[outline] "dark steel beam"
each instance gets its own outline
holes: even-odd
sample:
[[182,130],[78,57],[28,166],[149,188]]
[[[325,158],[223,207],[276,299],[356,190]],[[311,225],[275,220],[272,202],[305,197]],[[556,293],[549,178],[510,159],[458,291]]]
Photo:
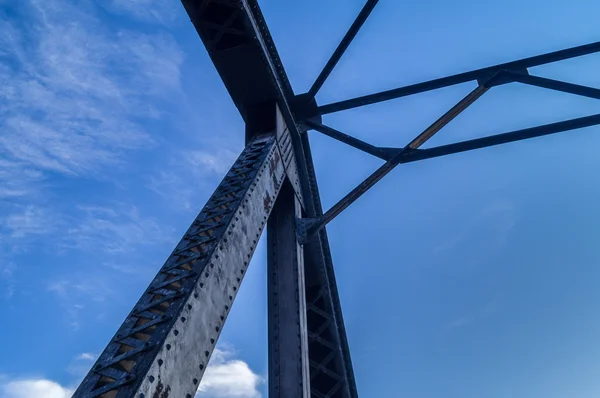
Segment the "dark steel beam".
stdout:
[[523,74],[519,73],[507,72],[507,76],[513,81],[548,89],[596,99],[600,99],[600,89],[570,83],[536,76]]
[[378,0],[368,0],[355,20],[326,64],[309,90],[308,94],[310,98],[314,98],[351,43],[359,31],[378,2]]
[[268,306],[269,398],[309,398],[311,389],[310,378],[307,321],[307,307],[305,293],[304,260],[303,251],[296,238],[296,219],[301,216],[301,207],[290,182],[285,180],[267,223],[267,248]]
[[418,136],[417,136],[406,146],[411,149],[417,149],[431,138],[445,126],[489,90],[488,86],[480,85],[472,91],[464,98],[441,117]]
[[312,129],[348,145],[377,157],[387,161],[393,157],[400,149],[392,148],[387,148],[377,147],[344,133],[330,127],[314,121],[307,120],[302,123],[311,129]]
[[[489,88],[484,85],[480,85],[471,92],[408,144],[404,149],[393,149],[395,154],[383,165],[321,216],[314,218],[308,218],[299,223],[299,235],[301,243],[308,241],[314,233],[318,231],[331,221],[396,167],[401,161],[403,154],[409,151],[414,150],[422,145],[486,92]],[[488,80],[493,80],[498,74]],[[353,140],[360,141],[351,137]]]
[[404,153],[400,163],[407,163],[478,149],[528,139],[539,137],[592,126],[600,124],[600,114],[596,114],[590,116],[529,128],[496,135],[464,141],[432,148],[425,149]]
[[354,108],[415,94],[485,78],[501,70],[510,70],[508,71],[520,70],[590,54],[600,52],[600,42],[595,42],[589,44],[562,50],[483,68],[450,76],[402,87],[373,94],[362,96],[347,100],[324,105],[318,107],[318,114],[322,115]]
[[298,229],[300,243],[308,241],[316,233],[359,198],[396,167],[400,164],[433,158],[517,141],[588,127],[600,124],[600,114],[529,128],[491,136],[421,150],[407,147],[378,169],[320,217],[303,219]]
[[[311,393],[313,397],[322,396],[327,397],[332,385],[337,385],[337,393],[332,397],[341,398],[357,398],[358,394],[354,375],[353,368],[337,286],[334,268],[326,228],[322,228],[311,241],[304,245],[305,263],[307,279],[306,286],[306,297],[308,305],[308,315],[309,349],[311,361]],[[323,212],[308,135],[304,133],[301,137],[306,160],[310,190],[310,201],[314,204],[315,216],[323,215]],[[328,340],[328,344],[324,345],[313,336]],[[338,374],[340,378],[332,377],[332,373]],[[322,365],[326,358],[331,358]]]

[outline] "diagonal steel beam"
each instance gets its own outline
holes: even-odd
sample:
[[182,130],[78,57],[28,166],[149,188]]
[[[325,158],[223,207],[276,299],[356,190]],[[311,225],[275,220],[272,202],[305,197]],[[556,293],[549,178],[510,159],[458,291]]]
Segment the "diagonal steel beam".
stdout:
[[358,97],[329,104],[319,106],[316,113],[320,115],[336,112],[407,96],[441,88],[455,85],[487,77],[501,70],[520,70],[590,54],[600,52],[600,41],[588,44],[579,46],[505,63],[428,81],[368,95]]
[[489,90],[489,87],[484,85],[480,85],[472,91],[464,98],[424,131],[410,142],[407,146],[407,148],[416,149],[420,147],[431,138],[445,126]]
[[311,129],[312,129],[330,137],[362,151],[387,161],[393,157],[400,149],[392,148],[377,147],[330,127],[314,121],[307,120],[302,123]]
[[378,2],[378,0],[368,0],[357,17],[324,67],[309,90],[308,95],[310,98],[314,98],[349,46],[359,31]]
[[394,169],[400,163],[404,153],[414,150],[422,145],[486,92],[489,88],[484,85],[480,85],[460,101],[431,125],[426,129],[402,150],[397,151],[395,155],[374,172],[321,216],[301,220],[298,231],[301,243],[309,241],[313,235],[337,216]]
[[194,396],[244,276],[260,235],[272,210],[285,176],[285,168],[275,137],[271,135],[257,137],[247,146],[141,297],[73,395],[77,398],[190,397]]
[[508,143],[592,126],[600,124],[600,114],[588,116],[564,121],[510,132],[426,149],[412,149],[408,147],[373,173],[358,186],[337,203],[321,217],[303,219],[298,228],[300,242],[308,241],[316,233],[372,187],[386,175],[394,169],[397,165],[422,160]]

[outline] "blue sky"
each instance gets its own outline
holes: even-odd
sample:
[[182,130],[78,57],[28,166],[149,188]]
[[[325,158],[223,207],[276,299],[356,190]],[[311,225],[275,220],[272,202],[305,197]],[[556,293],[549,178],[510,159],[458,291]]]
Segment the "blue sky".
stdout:
[[[0,0],[0,319],[4,320],[0,335],[5,343],[0,351],[0,398],[64,398],[77,385],[243,147],[243,124],[178,0]],[[432,398],[521,397],[597,397],[600,390],[600,323],[597,314],[600,251],[598,247],[600,190],[594,171],[599,167],[600,127],[401,166],[328,226],[359,392],[364,396]],[[510,1],[474,5],[467,0],[408,3],[382,0],[320,93],[317,101],[324,103],[598,40],[596,2]],[[266,346],[265,247],[260,245],[235,304],[199,396],[221,398],[266,398]],[[296,93],[306,91],[362,5],[362,1],[260,1]],[[495,88],[438,134],[428,145],[436,145],[600,112],[600,102],[514,84]],[[324,117],[325,123],[377,145],[403,146],[474,87],[467,84]],[[325,207],[331,206],[379,165],[380,161],[311,131],[316,168]],[[600,87],[599,55],[531,69],[539,75]]]

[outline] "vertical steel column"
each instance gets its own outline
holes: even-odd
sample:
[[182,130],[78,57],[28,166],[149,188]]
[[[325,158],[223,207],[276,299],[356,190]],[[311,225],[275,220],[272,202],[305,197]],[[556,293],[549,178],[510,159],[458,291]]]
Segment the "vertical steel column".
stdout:
[[296,218],[301,217],[301,208],[290,183],[286,181],[283,186],[269,219],[267,231],[268,249],[268,285],[269,359],[269,398],[310,398],[309,364],[308,350],[303,251],[296,238]]

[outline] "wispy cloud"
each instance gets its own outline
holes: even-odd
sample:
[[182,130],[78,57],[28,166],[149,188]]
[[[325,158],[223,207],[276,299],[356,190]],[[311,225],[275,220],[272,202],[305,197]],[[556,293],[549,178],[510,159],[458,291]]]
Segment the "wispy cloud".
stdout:
[[0,257],[0,297],[5,299],[9,299],[13,297],[16,288],[16,284],[14,276],[15,267],[14,263],[8,261]]
[[[153,140],[140,124],[140,120],[158,118],[161,114],[149,104],[148,98],[160,101],[180,92],[180,67],[183,61],[183,53],[172,38],[165,34],[143,34],[122,30],[114,31],[96,19],[91,4],[84,2],[75,4],[62,0],[50,2],[36,0],[8,3],[28,23],[17,25],[14,20],[0,13],[0,47],[6,50],[0,53],[0,125],[3,133],[0,139],[0,178],[13,182],[0,190],[0,196],[13,196],[26,193],[25,187],[14,183],[24,176],[38,180],[49,172],[70,175],[97,175],[104,167],[122,162],[126,151],[151,147]],[[33,25],[37,29],[24,29]]]
[[[225,175],[240,153],[224,147],[217,147],[213,151],[203,150],[179,150],[170,163],[168,170],[160,170],[149,178],[148,188],[162,197],[171,204],[173,208],[180,210],[197,210],[202,203],[203,196],[212,190]],[[198,182],[210,182],[211,186],[208,190]]]
[[[515,207],[512,204],[499,201],[483,207],[461,225],[458,225],[457,229],[454,234],[438,244],[433,250],[433,254],[437,255],[446,251],[454,250],[466,241],[476,235],[484,233],[486,237],[485,241],[488,255],[501,248],[505,245],[510,235],[510,232],[516,224],[517,219]],[[483,227],[488,229],[484,232],[480,231]]]
[[66,232],[65,245],[70,248],[74,248],[106,254],[132,253],[139,248],[173,241],[172,237],[161,228],[156,220],[148,217],[143,217],[135,206],[128,206],[122,203],[113,203],[111,207],[103,206],[79,206],[75,218]]
[[487,301],[483,306],[477,309],[472,312],[456,318],[451,321],[446,325],[448,329],[458,329],[483,319],[498,311],[498,310],[502,304],[504,297],[500,293]]
[[3,219],[1,219],[3,225],[3,229],[7,232],[9,237],[14,239],[19,238],[25,238],[31,235],[36,235],[45,234],[52,231],[56,225],[52,215],[48,213],[46,209],[37,206],[29,205],[11,213]]
[[215,349],[195,397],[228,398],[260,398],[261,395],[257,388],[264,382],[263,378],[252,371],[246,362],[235,358],[235,352],[229,347],[225,346],[220,348]]
[[145,22],[169,25],[175,21],[177,16],[177,7],[178,5],[169,0],[112,0],[106,5],[107,9],[115,13],[129,15],[137,19]]

